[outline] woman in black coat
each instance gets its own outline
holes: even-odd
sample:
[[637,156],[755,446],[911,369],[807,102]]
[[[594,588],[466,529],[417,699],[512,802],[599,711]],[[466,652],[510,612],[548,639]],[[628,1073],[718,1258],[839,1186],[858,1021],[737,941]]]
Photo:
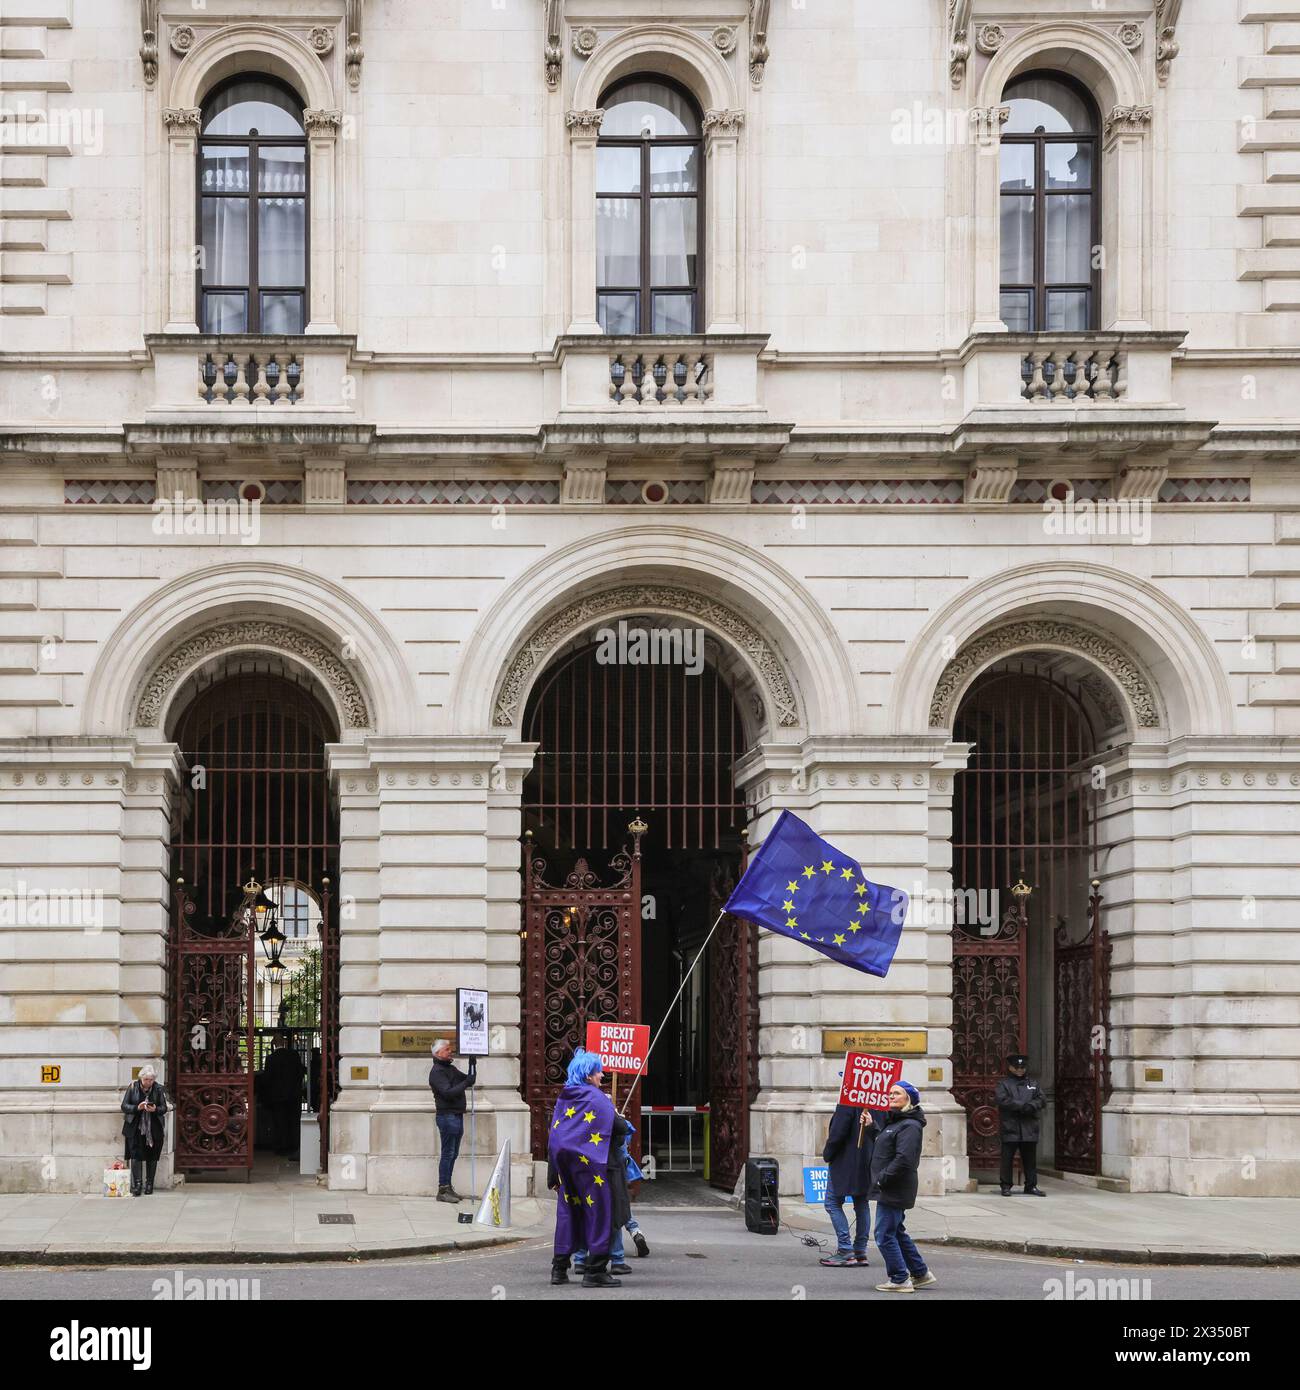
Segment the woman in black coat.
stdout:
[[121,1105],[125,1118],[122,1129],[125,1140],[125,1157],[130,1163],[132,1196],[141,1196],[143,1171],[143,1195],[152,1195],[157,1165],[163,1149],[168,1104],[164,1088],[156,1078],[156,1070],[147,1064],[126,1090]]

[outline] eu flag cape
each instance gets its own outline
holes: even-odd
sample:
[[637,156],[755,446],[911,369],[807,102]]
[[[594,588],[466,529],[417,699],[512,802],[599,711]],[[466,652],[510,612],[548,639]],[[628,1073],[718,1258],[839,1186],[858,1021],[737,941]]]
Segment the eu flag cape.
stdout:
[[886,975],[901,937],[909,902],[907,893],[869,881],[856,861],[826,841],[790,811],[783,811],[725,905],[725,910],[799,942],[846,966],[882,977]]
[[556,1188],[557,1212],[554,1253],[559,1257],[582,1249],[597,1257],[609,1252],[612,1236],[612,1205],[608,1177],[615,1113],[611,1099],[592,1085],[565,1085],[557,1099],[549,1135],[549,1156]]

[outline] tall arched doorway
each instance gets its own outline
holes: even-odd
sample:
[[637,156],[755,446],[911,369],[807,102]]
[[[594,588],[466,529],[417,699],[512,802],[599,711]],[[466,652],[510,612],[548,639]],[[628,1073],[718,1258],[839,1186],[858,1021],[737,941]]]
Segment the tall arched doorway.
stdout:
[[[727,673],[727,653],[707,647],[696,629],[699,660],[641,661],[631,656],[638,632],[666,635],[675,631],[643,621],[619,625],[627,640],[611,654],[610,641],[581,640],[553,662],[532,687],[523,722],[524,738],[540,745],[522,797],[526,840],[523,996],[525,1094],[532,1112],[533,1154],[545,1153],[545,1131],[564,1068],[588,1021],[627,1021],[659,1025],[742,868],[746,809],[734,781],[734,764],[747,748],[745,730]],[[643,1154],[652,1154],[657,1171],[704,1171],[716,1186],[733,1187],[748,1151],[748,1113],[757,1091],[757,977],[755,928],[727,918],[682,993],[638,1089],[637,1105]]]
[[1100,1171],[1101,1109],[1108,1095],[1108,948],[1096,879],[1098,864],[1098,738],[1107,721],[1095,702],[1095,678],[1053,654],[1032,654],[996,665],[977,679],[963,698],[954,723],[953,739],[973,745],[967,767],[955,779],[951,869],[958,911],[953,933],[954,1092],[968,1113],[968,1152],[972,1173],[996,1172],[1001,1148],[994,1090],[1009,1052],[1025,1051],[1049,1098],[1039,1143],[1044,1166],[1094,1175]]
[[[171,730],[184,764],[170,847],[174,898],[169,948],[168,1073],[176,1114],[176,1170],[252,1169],[255,1151],[274,1145],[284,1160],[298,1142],[302,1113],[317,1115],[320,1163],[327,1152],[328,1105],[337,1093],[338,993],[337,883],[340,833],[329,787],[325,745],[338,737],[333,715],[307,679],[272,670],[264,659],[237,673],[195,677],[179,698]],[[277,1044],[297,1054],[303,1072],[298,1117],[285,1097],[285,1065],[267,1063]]]

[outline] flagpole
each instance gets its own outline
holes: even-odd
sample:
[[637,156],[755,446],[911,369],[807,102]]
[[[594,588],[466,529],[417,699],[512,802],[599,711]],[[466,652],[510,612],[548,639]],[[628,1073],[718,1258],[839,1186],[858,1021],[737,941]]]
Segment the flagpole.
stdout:
[[726,915],[725,906],[715,921],[690,967],[683,977],[678,989],[649,1045],[627,1094],[623,1106],[618,1113],[624,1116],[647,1064],[649,1057],[668,1022],[688,980],[702,957],[717,927]]

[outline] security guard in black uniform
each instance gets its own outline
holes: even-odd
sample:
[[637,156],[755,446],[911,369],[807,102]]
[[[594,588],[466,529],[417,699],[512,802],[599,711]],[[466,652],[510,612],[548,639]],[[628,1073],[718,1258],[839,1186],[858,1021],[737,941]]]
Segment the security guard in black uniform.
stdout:
[[1027,1078],[1028,1056],[1018,1053],[1007,1056],[1008,1075],[998,1080],[995,1093],[995,1100],[999,1110],[1001,1147],[1000,1189],[1003,1196],[1011,1195],[1014,1154],[1019,1150],[1024,1174],[1026,1195],[1046,1196],[1037,1186],[1036,1152],[1040,1126],[1039,1115],[1045,1105],[1045,1098],[1037,1084]]

